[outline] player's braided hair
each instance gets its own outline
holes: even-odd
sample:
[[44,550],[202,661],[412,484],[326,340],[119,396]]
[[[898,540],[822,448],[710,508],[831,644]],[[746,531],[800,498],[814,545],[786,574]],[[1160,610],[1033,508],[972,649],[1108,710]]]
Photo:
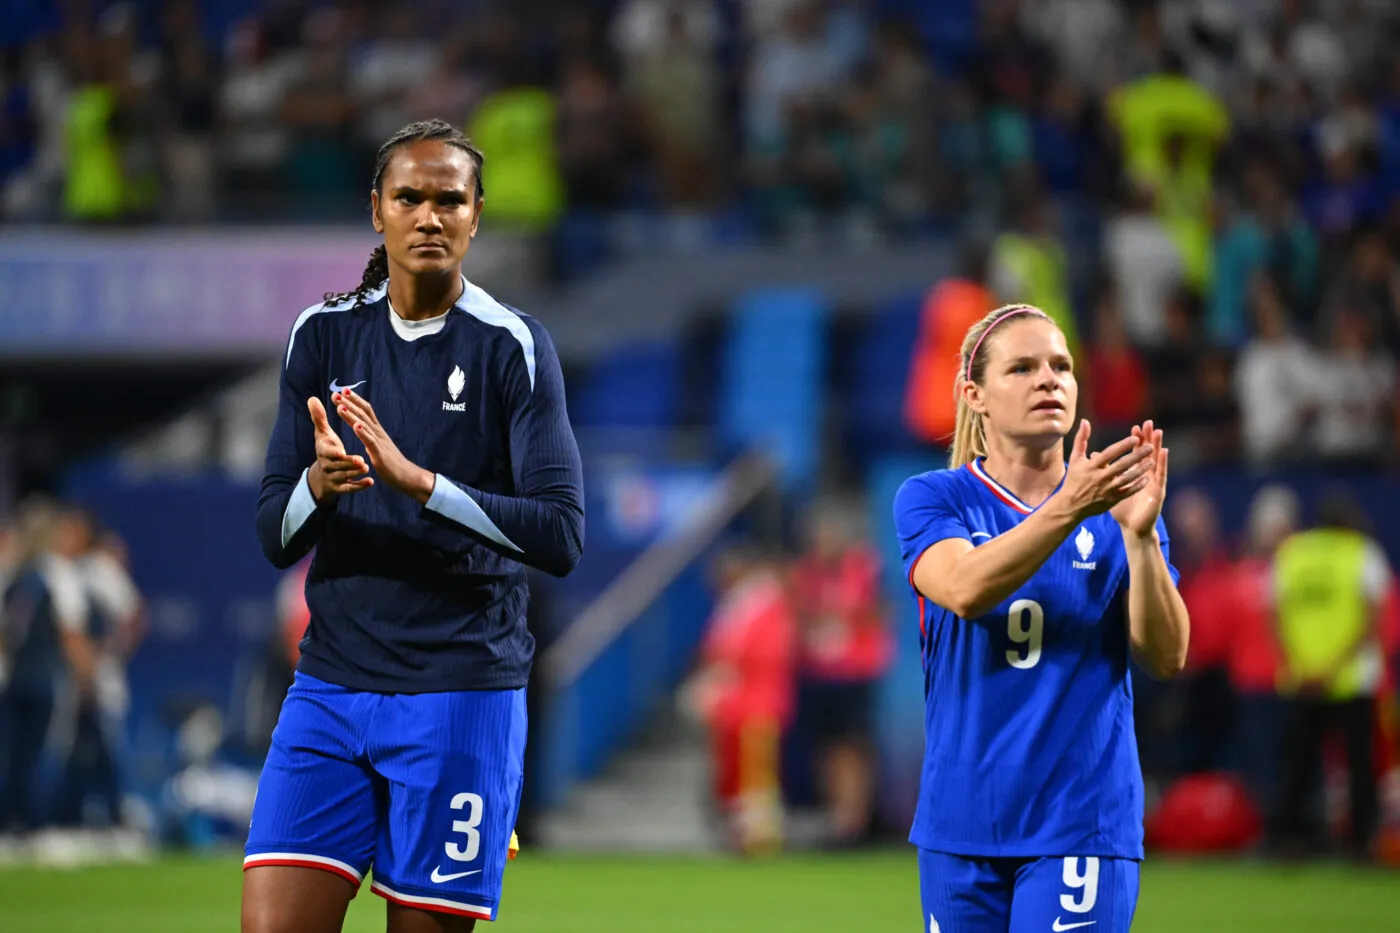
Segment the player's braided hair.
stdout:
[[1015,320],[1021,316],[1032,316],[1050,320],[1044,312],[1032,305],[1012,304],[995,309],[968,329],[961,348],[958,373],[954,382],[956,416],[953,442],[949,459],[950,468],[956,469],[988,453],[982,416],[970,408],[963,394],[963,387],[968,382],[981,384],[986,371],[987,347],[984,345],[993,329],[1006,320]]
[[[382,194],[383,175],[394,152],[400,147],[417,141],[434,140],[444,142],[467,153],[473,164],[475,199],[479,204],[484,197],[483,175],[484,155],[460,130],[440,118],[407,124],[384,142],[378,150],[372,182],[372,189]],[[363,303],[374,290],[387,281],[389,274],[387,251],[381,243],[372,252],[358,287],[351,292],[327,293],[322,297],[327,303],[336,304],[352,300],[356,305]]]

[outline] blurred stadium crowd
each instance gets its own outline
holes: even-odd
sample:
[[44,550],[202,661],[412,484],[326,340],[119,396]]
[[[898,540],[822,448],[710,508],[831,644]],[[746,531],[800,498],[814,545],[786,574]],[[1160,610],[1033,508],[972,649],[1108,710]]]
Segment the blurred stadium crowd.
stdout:
[[997,294],[1042,305],[1083,337],[1101,419],[1128,424],[1150,411],[1177,436],[1190,431],[1189,459],[1263,464],[1309,457],[1354,466],[1395,460],[1395,361],[1400,345],[1400,69],[1385,53],[1400,16],[1387,2],[1111,2],[1104,0],[919,4],[882,0],[624,0],[614,3],[212,3],[35,6],[5,45],[0,171],[5,219],[76,223],[341,220],[361,216],[364,184],[377,142],[407,120],[439,114],[461,121],[488,153],[489,224],[551,234],[557,269],[576,274],[602,259],[607,216],[641,213],[711,217],[713,235],[748,242],[838,236],[865,243],[953,231],[991,252],[977,273]]
[[[374,147],[407,120],[439,115],[462,123],[486,152],[487,226],[546,243],[558,278],[583,277],[623,249],[616,220],[644,214],[674,222],[677,233],[743,247],[839,242],[853,251],[940,236],[960,243],[961,267],[924,296],[904,391],[901,432],[935,448],[951,433],[953,363],[967,325],[1004,300],[1042,306],[1075,339],[1086,412],[1102,440],[1150,416],[1168,431],[1176,470],[1242,465],[1252,471],[1320,464],[1330,477],[1394,471],[1397,461],[1396,361],[1400,351],[1400,68],[1387,53],[1400,35],[1400,7],[1385,0],[1022,0],[656,0],[421,3],[176,1],[160,4],[20,4],[0,45],[0,214],[7,223],[107,226],[361,222]],[[1140,683],[1139,726],[1145,771],[1164,792],[1188,775],[1234,772],[1243,824],[1222,829],[1168,793],[1149,832],[1163,845],[1182,827],[1215,825],[1226,842],[1174,838],[1182,847],[1238,847],[1272,813],[1279,843],[1307,848],[1350,795],[1357,836],[1400,814],[1393,701],[1400,633],[1393,576],[1352,509],[1338,502],[1321,511],[1323,552],[1353,555],[1360,574],[1345,598],[1354,641],[1335,670],[1336,645],[1316,635],[1336,613],[1308,587],[1306,559],[1277,573],[1278,545],[1314,523],[1289,490],[1269,486],[1253,500],[1241,539],[1225,541],[1218,512],[1235,504],[1185,490],[1170,505],[1173,552],[1195,627],[1190,672],[1177,684]],[[883,546],[819,510],[796,553],[734,554],[714,568],[719,602],[684,705],[711,728],[720,798],[741,807],[740,844],[766,846],[778,829],[779,736],[804,724],[836,842],[864,839],[874,817],[869,696],[889,665],[891,614],[876,581]],[[79,520],[63,509],[22,513],[5,536],[12,583],[42,565],[88,561],[92,537],[58,532]],[[93,689],[88,660],[120,626],[44,643],[45,662],[25,667],[43,685]],[[285,677],[304,618],[293,576],[281,595],[275,670]],[[8,819],[17,827],[75,812],[67,791]],[[9,710],[22,701],[17,629],[4,628]],[[207,730],[197,722],[182,737],[185,764],[209,761]],[[1319,736],[1329,721],[1348,736],[1349,770]],[[58,630],[113,624],[90,593],[89,623],[54,615]],[[10,730],[9,788],[33,749]],[[1300,801],[1321,786],[1322,813]],[[115,658],[136,645],[122,634]]]

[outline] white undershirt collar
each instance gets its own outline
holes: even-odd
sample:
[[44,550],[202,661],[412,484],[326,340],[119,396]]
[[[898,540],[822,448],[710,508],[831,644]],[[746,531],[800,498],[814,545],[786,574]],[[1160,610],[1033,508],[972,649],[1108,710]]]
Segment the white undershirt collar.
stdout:
[[391,325],[397,336],[406,341],[411,341],[440,332],[445,326],[451,307],[441,314],[428,319],[420,320],[406,320],[396,313],[386,295],[386,301]]

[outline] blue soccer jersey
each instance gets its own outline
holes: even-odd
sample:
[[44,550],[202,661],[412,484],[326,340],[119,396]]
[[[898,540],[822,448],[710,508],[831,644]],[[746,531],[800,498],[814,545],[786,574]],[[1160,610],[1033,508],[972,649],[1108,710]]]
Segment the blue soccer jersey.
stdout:
[[[1129,564],[1117,521],[1105,513],[1085,520],[1022,587],[982,616],[965,620],[916,592],[925,678],[926,742],[919,799],[910,840],[922,849],[975,857],[1094,856],[1139,859],[1143,856],[1143,789],[1134,732],[1126,602]],[[896,496],[894,509],[906,580],[931,544],[960,537],[977,546],[1014,528],[1034,510],[989,477],[976,461],[965,468],[929,472],[906,480]],[[1169,558],[1167,530],[1157,521],[1163,554]]]

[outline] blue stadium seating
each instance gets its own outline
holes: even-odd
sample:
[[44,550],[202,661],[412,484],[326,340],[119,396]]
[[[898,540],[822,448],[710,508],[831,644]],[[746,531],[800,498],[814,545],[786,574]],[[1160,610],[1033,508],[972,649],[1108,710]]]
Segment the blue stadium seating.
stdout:
[[818,291],[801,288],[774,288],[753,291],[739,299],[722,354],[722,383],[718,426],[721,443],[757,446],[772,452],[779,461],[783,484],[794,493],[809,490],[817,478],[821,429],[825,402],[824,381],[827,347],[825,336],[829,307]]
[[575,394],[570,413],[580,427],[666,428],[675,425],[679,418],[681,355],[679,346],[672,341],[630,342],[611,347],[590,366]]
[[917,443],[905,426],[903,416],[904,397],[913,350],[917,339],[923,295],[910,292],[888,300],[871,315],[851,351],[850,385],[838,388],[838,395],[846,400],[842,432],[848,457],[859,467],[880,454],[918,449]]

